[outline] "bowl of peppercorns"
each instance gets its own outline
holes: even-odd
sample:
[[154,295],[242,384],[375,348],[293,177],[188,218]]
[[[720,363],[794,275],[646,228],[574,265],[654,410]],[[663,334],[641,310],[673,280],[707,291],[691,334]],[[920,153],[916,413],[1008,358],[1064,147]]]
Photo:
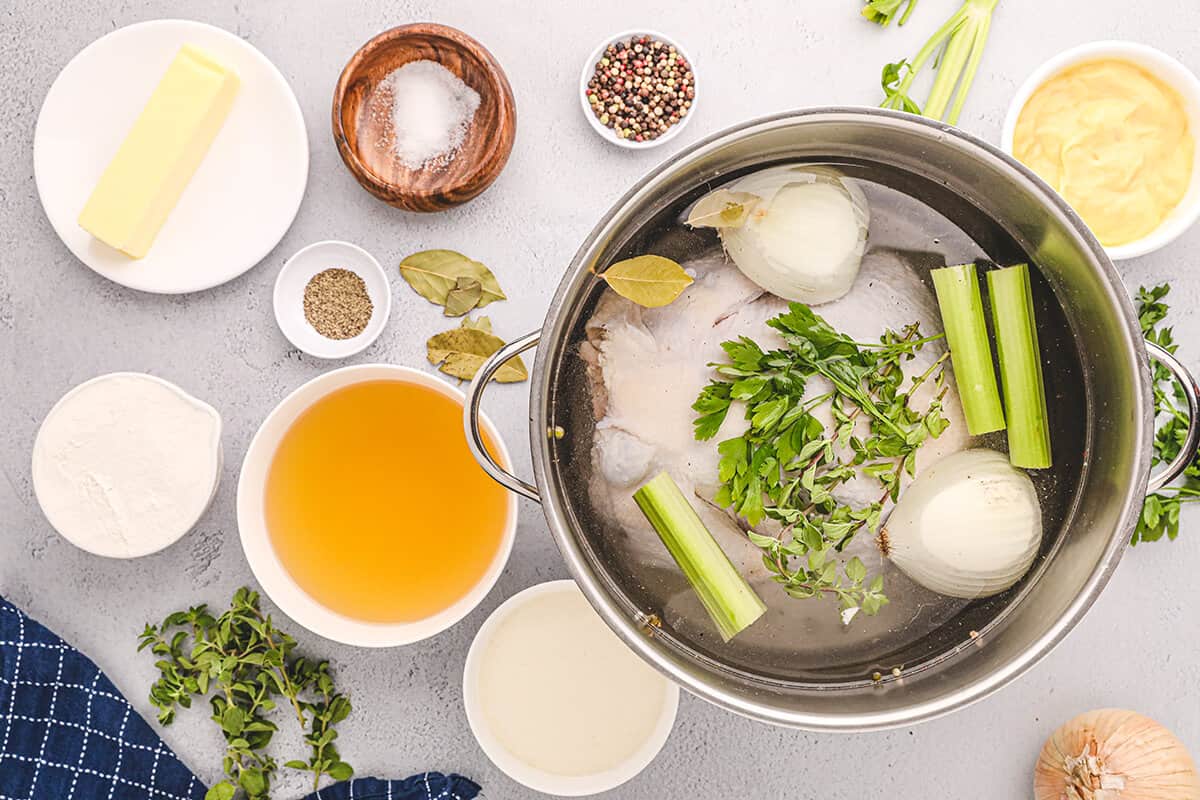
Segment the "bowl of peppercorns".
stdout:
[[605,139],[619,146],[634,149],[645,149],[662,144],[679,133],[694,114],[696,102],[695,65],[676,42],[657,32],[640,30],[621,33],[606,39],[589,57],[582,72],[580,97],[584,113],[590,124]]

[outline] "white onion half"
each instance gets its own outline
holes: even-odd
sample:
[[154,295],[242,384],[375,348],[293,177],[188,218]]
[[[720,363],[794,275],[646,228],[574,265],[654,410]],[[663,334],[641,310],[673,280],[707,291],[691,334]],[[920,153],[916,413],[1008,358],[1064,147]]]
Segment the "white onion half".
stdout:
[[1028,475],[1011,465],[1006,455],[989,449],[971,449],[949,455],[920,474],[901,496],[880,536],[881,549],[902,571],[919,584],[941,594],[961,598],[987,597],[1011,588],[1028,570],[1036,557],[1042,538],[1042,519],[1036,491]]
[[870,217],[868,201],[859,188],[828,167],[782,166],[755,172],[729,186],[730,191],[755,195],[761,199],[743,225],[719,229],[729,257],[750,280],[781,298],[815,305],[839,299],[849,291],[857,276],[865,250]]

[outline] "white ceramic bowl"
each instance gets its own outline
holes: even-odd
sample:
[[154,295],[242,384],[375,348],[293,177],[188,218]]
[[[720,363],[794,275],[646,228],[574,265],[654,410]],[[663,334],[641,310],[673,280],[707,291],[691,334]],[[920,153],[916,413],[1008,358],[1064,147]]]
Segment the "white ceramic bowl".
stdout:
[[[31,472],[35,496],[49,522],[63,537],[79,548],[93,554],[113,558],[134,558],[158,552],[172,545],[193,528],[210,506],[217,493],[223,466],[223,452],[221,444],[222,422],[220,415],[213,407],[191,395],[175,384],[150,374],[124,371],[104,374],[80,383],[61,397],[43,419],[33,446]],[[205,499],[197,504],[193,512],[187,515],[187,521],[176,530],[161,531],[161,538],[123,553],[91,546],[87,537],[74,528],[69,516],[64,517],[55,512],[53,503],[47,501],[43,475],[46,470],[55,469],[54,464],[42,464],[43,438],[72,399],[90,387],[115,378],[129,378],[150,382],[162,386],[211,419],[213,427],[206,463],[211,474],[203,478],[212,484]],[[121,487],[109,487],[117,491]]]
[[[486,573],[467,595],[445,610],[416,622],[379,623],[357,620],[332,611],[316,601],[296,583],[273,550],[264,514],[264,495],[268,472],[281,439],[297,418],[320,399],[341,388],[366,381],[400,380],[431,388],[462,405],[464,394],[444,381],[412,368],[385,364],[369,364],[344,367],[324,373],[294,390],[267,416],[251,442],[242,465],[237,494],[237,517],[242,547],[255,578],[272,601],[295,622],[318,635],[346,644],[367,647],[390,647],[416,642],[440,633],[461,620],[482,601],[497,581],[511,553],[517,525],[517,505],[514,495],[508,495],[507,515],[500,545]],[[485,415],[480,417],[500,462],[511,465],[510,457],[497,429]]]
[[670,735],[678,710],[679,690],[677,685],[663,679],[667,684],[667,697],[661,715],[651,735],[633,755],[623,763],[602,773],[584,776],[568,776],[552,773],[530,766],[507,749],[492,731],[483,712],[478,690],[482,653],[499,626],[520,607],[536,597],[553,592],[581,592],[573,580],[556,580],[532,586],[509,598],[494,611],[479,629],[468,652],[463,674],[463,700],[470,728],[488,758],[509,777],[527,787],[548,794],[566,797],[591,795],[610,790],[633,778],[654,760]]
[[[375,341],[386,325],[391,310],[391,294],[389,282],[383,269],[376,259],[360,247],[344,241],[328,240],[306,246],[286,261],[276,279],[273,298],[275,318],[280,329],[292,344],[307,354],[324,359],[343,359],[359,353]],[[306,319],[303,310],[304,289],[312,277],[329,268],[343,268],[358,274],[363,280],[374,307],[371,318],[363,331],[355,337],[341,340],[330,339],[318,333]]]
[[653,148],[663,144],[677,136],[687,125],[695,115],[701,91],[698,87],[687,115],[682,117],[679,122],[668,128],[667,132],[657,139],[640,142],[617,137],[613,129],[601,124],[589,105],[585,92],[595,70],[595,66],[608,46],[611,44],[628,40],[635,36],[647,36],[673,46],[687,60],[693,74],[694,85],[699,87],[699,79],[697,67],[690,54],[674,39],[656,31],[643,29],[625,31],[606,38],[596,47],[583,66],[578,93],[583,112],[590,126],[605,140],[620,147],[635,150],[643,150]]
[[1012,156],[1015,129],[1021,112],[1033,93],[1048,80],[1064,70],[1085,62],[1111,58],[1129,61],[1143,68],[1177,91],[1184,102],[1191,124],[1191,132],[1196,141],[1196,150],[1190,187],[1182,200],[1158,228],[1143,238],[1118,246],[1106,246],[1106,251],[1113,260],[1127,260],[1147,254],[1169,244],[1195,223],[1200,216],[1200,79],[1179,61],[1159,50],[1140,43],[1113,40],[1093,42],[1068,49],[1039,66],[1019,88],[1011,103],[1003,127],[1001,147]]

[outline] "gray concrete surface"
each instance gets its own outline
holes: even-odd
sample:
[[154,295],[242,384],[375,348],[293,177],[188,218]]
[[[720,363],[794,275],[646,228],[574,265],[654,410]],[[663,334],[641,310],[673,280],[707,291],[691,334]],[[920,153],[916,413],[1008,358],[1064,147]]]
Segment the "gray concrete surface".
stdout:
[[[492,266],[512,299],[487,309],[500,334],[511,337],[537,327],[565,264],[598,217],[630,183],[668,154],[712,132],[749,117],[803,105],[877,102],[880,65],[912,53],[959,0],[922,0],[908,27],[881,31],[857,18],[858,0],[698,0],[691,3],[419,0],[200,2],[144,0],[4,0],[0,5],[0,446],[0,592],[93,656],[144,713],[152,665],[133,650],[142,623],[191,602],[220,603],[251,578],[237,539],[234,500],[239,462],[259,421],[286,392],[329,367],[291,350],[273,322],[270,299],[273,277],[288,254],[317,239],[340,238],[359,243],[387,265],[420,248],[447,247],[464,251]],[[150,18],[196,18],[234,31],[263,50],[292,82],[307,121],[313,155],[307,197],[290,232],[258,268],[219,289],[180,298],[140,294],[108,283],[77,263],[53,233],[39,206],[32,173],[32,137],[37,110],[55,74],[78,49],[116,27]],[[1181,540],[1131,550],[1096,607],[1064,644],[1017,684],[963,712],[912,729],[868,735],[819,735],[776,729],[734,717],[685,695],[674,734],[655,763],[611,798],[782,798],[945,797],[999,800],[1028,796],[1034,759],[1044,737],[1061,721],[1088,708],[1113,705],[1136,708],[1166,722],[1200,756],[1200,606],[1193,579],[1200,564],[1200,517],[1188,510]],[[38,511],[29,480],[29,452],[40,418],[67,388],[98,373],[119,369],[152,371],[216,405],[225,419],[225,470],[216,503],[195,530],[164,553],[134,561],[105,561],[79,551],[56,535]],[[459,26],[484,41],[506,68],[519,104],[519,134],[509,167],[490,191],[465,208],[435,216],[404,215],[370,198],[342,166],[328,131],[329,97],[341,67],[358,45],[384,28],[420,19]],[[312,653],[332,659],[358,710],[343,726],[342,750],[362,774],[398,776],[426,769],[456,770],[480,780],[491,799],[532,796],[493,768],[470,736],[460,699],[460,672],[472,635],[489,611],[518,589],[566,574],[537,506],[522,502],[519,537],[507,571],[483,606],[449,632],[416,646],[382,651],[355,650],[308,637]],[[1188,0],[1062,2],[1001,0],[984,63],[961,125],[995,142],[1011,93],[1037,63],[1071,44],[1123,37],[1154,44],[1200,70],[1200,6]],[[703,102],[684,135],[657,151],[633,154],[602,143],[583,120],[574,92],[581,62],[603,36],[638,25],[660,29],[686,42],[699,66]],[[1165,251],[1119,266],[1129,286],[1170,278],[1184,361],[1200,368],[1200,320],[1192,313],[1200,294],[1199,227]],[[356,359],[424,366],[423,341],[443,323],[437,311],[395,279],[393,319],[380,341]],[[202,710],[195,710],[164,732],[171,745],[210,782],[219,776],[221,744]],[[525,460],[524,386],[495,389],[487,402],[521,465]],[[276,796],[297,796],[303,787],[291,781]]]

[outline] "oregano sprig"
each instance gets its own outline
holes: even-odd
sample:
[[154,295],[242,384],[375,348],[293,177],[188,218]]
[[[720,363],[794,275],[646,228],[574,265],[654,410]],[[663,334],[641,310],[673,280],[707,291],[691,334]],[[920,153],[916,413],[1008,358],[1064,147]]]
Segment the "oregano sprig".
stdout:
[[342,761],[333,742],[338,735],[334,726],[351,712],[349,699],[335,691],[327,662],[314,662],[294,654],[298,642],[275,626],[271,617],[260,610],[258,593],[242,587],[234,595],[229,610],[215,618],[204,604],[168,615],[159,626],[147,624],[139,637],[139,651],[149,648],[158,658],[159,679],[150,687],[150,701],[158,710],[158,721],[165,725],[173,722],[178,708],[190,708],[193,697],[209,697],[213,720],[219,725],[227,743],[223,766],[227,779],[210,788],[205,800],[231,800],[240,789],[247,800],[268,800],[271,778],[278,765],[267,749],[278,726],[268,717],[277,707],[276,698],[283,698],[292,710],[312,751],[308,761],[290,760],[284,766],[312,772],[314,790],[324,775],[340,781],[354,774],[350,765]]
[[[768,518],[780,524],[777,536],[749,530],[748,538],[763,551],[764,564],[787,594],[799,598],[836,596],[847,621],[859,610],[873,616],[887,602],[881,575],[870,579],[862,560],[853,558],[841,565],[836,557],[863,527],[877,531],[885,505],[897,499],[903,474],[914,475],[916,450],[929,438],[937,438],[949,423],[941,411],[946,388],[943,377],[946,353],[921,373],[907,380],[902,367],[927,343],[942,336],[921,337],[916,323],[898,332],[886,330],[877,343],[860,343],[836,331],[809,307],[793,302],[787,311],[766,323],[781,335],[786,348],[766,352],[748,336],[722,344],[728,361],[711,365],[718,374],[694,402],[696,439],[714,438],[735,402],[744,402],[747,427],[742,435],[718,443],[720,487],[713,502],[735,512],[753,528]],[[859,508],[835,498],[835,489],[860,475],[876,480],[880,489],[880,499]],[[932,382],[932,399],[922,408],[914,408],[913,393]],[[827,406],[834,423],[831,431],[813,412]],[[815,396],[806,396],[812,378],[823,379],[824,388]]]

